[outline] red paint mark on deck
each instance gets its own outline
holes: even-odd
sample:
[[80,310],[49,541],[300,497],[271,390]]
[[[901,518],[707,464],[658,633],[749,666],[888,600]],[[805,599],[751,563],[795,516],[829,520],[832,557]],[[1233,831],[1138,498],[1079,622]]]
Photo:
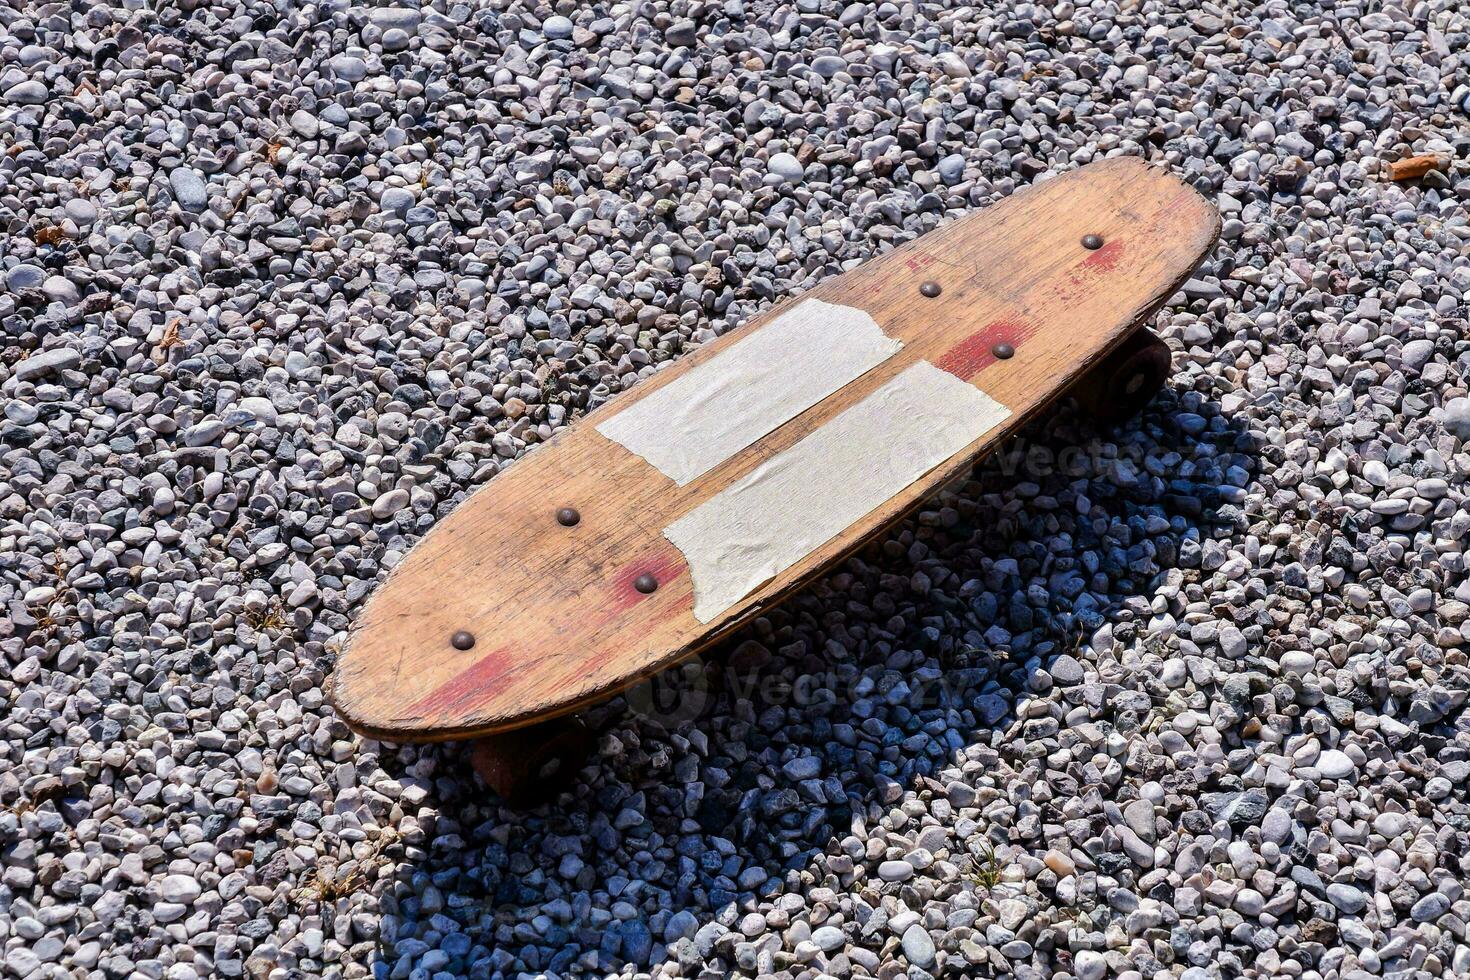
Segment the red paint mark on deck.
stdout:
[[[648,552],[617,570],[607,590],[605,603],[596,620],[596,627],[605,626],[644,601],[663,595],[666,603],[669,591],[673,588],[675,597],[690,600],[687,604],[692,610],[692,583],[684,557],[673,544],[660,536]],[[636,580],[645,573],[652,574],[658,583],[658,587],[653,593],[642,593],[636,587]],[[677,605],[673,610],[676,616],[679,610]]]
[[613,579],[609,618],[657,594],[639,592],[635,583],[643,574],[652,574],[658,583],[659,590],[663,590],[675,579],[686,573],[687,569],[683,557],[672,544],[660,538],[660,544],[655,552],[631,562],[617,571]]
[[995,346],[1003,343],[1008,344],[1020,354],[1024,344],[1037,330],[1034,325],[1014,320],[997,320],[989,323],[953,346],[938,359],[936,366],[966,381],[971,380],[982,370],[999,360],[992,351]]
[[[587,619],[594,620],[599,627],[643,601],[668,592],[671,587],[687,600],[692,594],[692,582],[683,556],[672,543],[660,537],[644,556],[617,569],[605,589],[600,590],[592,583],[584,593],[588,602],[601,600],[601,608],[585,608],[580,621],[568,610],[563,631],[570,636],[585,628]],[[490,650],[409,706],[408,711],[414,714],[461,718],[482,705],[506,686],[509,680],[532,663],[503,647]],[[569,656],[579,658],[578,674],[588,676],[604,673],[618,658],[613,650],[605,649],[588,654],[582,648],[569,650],[551,659]],[[652,573],[660,586],[654,593],[641,593],[636,587],[637,578]],[[455,654],[468,660],[475,654],[473,650]],[[534,663],[546,664],[544,659]]]
[[1123,254],[1124,249],[1122,241],[1115,240],[1105,242],[1102,247],[1092,252],[1082,263],[1083,268],[1096,273],[1104,273],[1113,271],[1116,267]]
[[1102,247],[1089,253],[1068,275],[1066,279],[1056,290],[1057,297],[1064,302],[1074,300],[1085,294],[1102,277],[1117,271],[1125,250],[1125,246],[1123,240],[1112,240],[1104,243]]
[[486,653],[472,664],[410,706],[409,711],[415,714],[461,715],[479,705],[498,686],[498,682],[522,666],[507,650],[500,648]]

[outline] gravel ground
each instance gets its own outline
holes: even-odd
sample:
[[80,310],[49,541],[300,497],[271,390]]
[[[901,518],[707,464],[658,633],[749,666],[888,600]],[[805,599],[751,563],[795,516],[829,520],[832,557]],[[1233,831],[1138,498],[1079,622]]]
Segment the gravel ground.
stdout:
[[[0,653],[0,943],[7,977],[626,976],[1411,977],[1470,973],[1467,642],[1470,440],[1468,19],[1459,3],[936,4],[753,0],[359,7],[327,2],[14,0],[0,6]],[[1063,406],[1016,447],[721,652],[734,676],[693,721],[618,700],[595,713],[605,753],[557,805],[515,815],[474,781],[458,748],[386,746],[352,737],[321,694],[346,629],[383,572],[465,493],[597,402],[773,302],[1045,175],[1116,153],[1159,161],[1220,203],[1224,241],[1158,321],[1177,368],[1169,388],[1133,426],[1101,433]],[[1442,153],[1445,163],[1412,183],[1386,181],[1384,164],[1413,153]]]

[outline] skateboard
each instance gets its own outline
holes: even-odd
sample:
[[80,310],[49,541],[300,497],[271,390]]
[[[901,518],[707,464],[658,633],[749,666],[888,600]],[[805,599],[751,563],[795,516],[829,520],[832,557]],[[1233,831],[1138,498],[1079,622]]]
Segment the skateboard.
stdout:
[[1086,411],[1106,422],[1127,418],[1150,400],[1169,376],[1169,350],[1142,325],[1187,279],[1217,238],[1221,222],[1214,206],[1176,178],[1135,158],[1115,158],[1040,182],[979,213],[954,221],[783,303],[676,362],[585,416],[473,493],[420,541],[372,596],[338,659],[332,700],[350,728],[392,742],[474,740],[471,761],[486,783],[512,803],[545,796],[580,767],[594,741],[575,713],[692,656],[766,610],[916,507],[930,493],[969,468],[1057,398],[1073,393]]

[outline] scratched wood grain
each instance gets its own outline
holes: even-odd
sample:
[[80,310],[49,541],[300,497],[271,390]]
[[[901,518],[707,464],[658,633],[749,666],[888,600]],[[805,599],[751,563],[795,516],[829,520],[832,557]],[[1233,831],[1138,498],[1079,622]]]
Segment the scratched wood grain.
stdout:
[[[1119,158],[1048,180],[819,285],[804,296],[862,308],[905,347],[893,357],[682,488],[594,427],[726,347],[782,306],[696,351],[568,428],[473,494],[415,547],[370,600],[336,666],[332,699],[350,726],[364,734],[399,741],[461,738],[507,730],[594,703],[689,655],[757,615],[906,512],[1059,396],[1088,366],[1140,325],[1184,282],[1218,237],[1219,216],[1208,202],[1170,175],[1132,158]],[[858,401],[920,358],[972,382],[1013,410],[1012,417],[708,624],[694,620],[690,576],[681,554],[661,533],[670,522]],[[581,524],[564,528],[554,515],[564,505],[580,510]],[[449,638],[460,629],[477,637],[470,651],[455,650]],[[645,572],[658,578],[659,589],[644,595],[633,584]],[[989,349],[1002,340],[1015,348],[1014,358],[997,362]],[[918,287],[929,279],[943,286],[939,297],[925,298]],[[1088,251],[1080,242],[1087,233],[1103,236],[1103,248]]]

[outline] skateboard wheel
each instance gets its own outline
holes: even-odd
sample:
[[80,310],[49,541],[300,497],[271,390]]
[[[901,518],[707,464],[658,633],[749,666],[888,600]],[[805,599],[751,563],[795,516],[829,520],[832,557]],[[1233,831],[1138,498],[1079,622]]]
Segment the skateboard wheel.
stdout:
[[553,798],[562,790],[570,786],[591,752],[594,744],[593,734],[579,718],[569,716],[474,740],[470,749],[471,765],[480,778],[512,807],[521,808],[534,806]]
[[1138,329],[1127,338],[1080,382],[1074,392],[1084,411],[1102,423],[1110,424],[1124,421],[1139,413],[1165,384],[1170,374],[1171,358],[1167,345],[1147,329]]

